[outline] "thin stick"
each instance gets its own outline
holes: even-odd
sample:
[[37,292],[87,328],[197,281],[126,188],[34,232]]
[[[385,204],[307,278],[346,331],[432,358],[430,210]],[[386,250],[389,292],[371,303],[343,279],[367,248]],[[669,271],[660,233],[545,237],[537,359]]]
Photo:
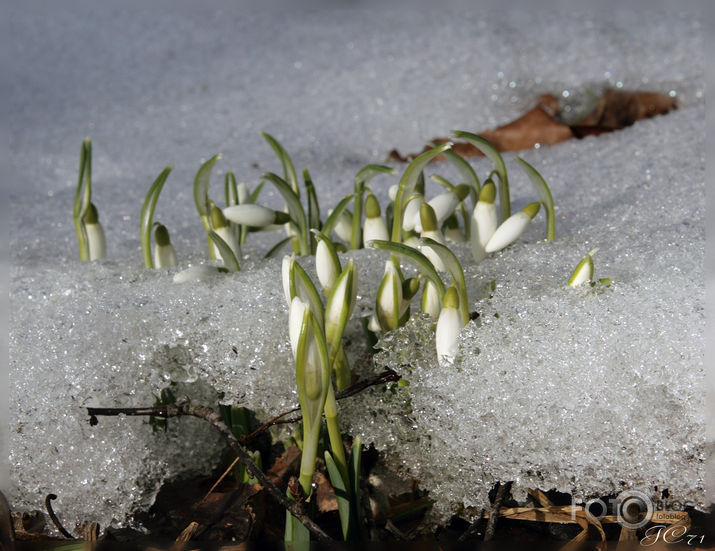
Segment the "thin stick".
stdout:
[[478,529],[484,516],[485,510],[486,509],[482,509],[480,513],[476,519],[472,522],[462,535],[461,534],[457,540],[457,543],[462,543],[472,536],[478,533]]
[[499,483],[499,484],[495,498],[487,524],[484,536],[484,541],[490,541],[494,535],[497,519],[499,515],[499,511],[507,493],[510,489],[512,482],[507,482],[504,484]]
[[188,397],[184,397],[175,404],[150,408],[87,408],[88,413],[96,422],[96,416],[103,415],[151,415],[165,418],[183,416],[192,416],[200,418],[206,421],[216,428],[227,440],[230,446],[252,476],[257,479],[266,490],[278,503],[286,509],[306,527],[319,541],[334,541],[320,527],[301,511],[297,504],[289,500],[283,492],[267,478],[261,469],[255,464],[247,450],[241,445],[217,412],[208,407],[191,405]]
[[47,494],[45,501],[45,505],[49,516],[51,520],[55,526],[62,534],[64,536],[69,539],[75,539],[63,526],[54,512],[51,503],[52,500],[57,499],[57,495],[53,494]]

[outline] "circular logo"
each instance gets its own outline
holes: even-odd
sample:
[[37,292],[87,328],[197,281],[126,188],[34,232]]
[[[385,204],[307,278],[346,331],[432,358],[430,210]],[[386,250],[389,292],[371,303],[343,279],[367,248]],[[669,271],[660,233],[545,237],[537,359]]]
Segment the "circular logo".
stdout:
[[633,529],[637,529],[647,524],[653,516],[654,508],[652,501],[645,493],[636,490],[623,492],[619,495],[615,503],[615,508],[614,512],[617,518],[618,523],[625,528]]

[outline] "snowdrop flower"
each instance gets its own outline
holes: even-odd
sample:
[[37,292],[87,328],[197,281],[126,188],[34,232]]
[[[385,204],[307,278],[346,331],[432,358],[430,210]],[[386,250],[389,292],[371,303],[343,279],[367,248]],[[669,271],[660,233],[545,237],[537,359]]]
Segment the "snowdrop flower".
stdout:
[[540,202],[533,202],[528,205],[521,211],[511,216],[499,226],[487,243],[484,250],[488,253],[499,251],[517,240],[526,229],[538,212],[540,208]]
[[280,225],[291,221],[288,213],[273,210],[263,206],[249,203],[250,204],[242,204],[226,207],[223,211],[223,215],[229,220],[238,224],[253,227],[263,228],[274,225]]
[[316,272],[319,280],[326,294],[330,291],[335,283],[341,270],[340,262],[325,240],[321,238],[318,240],[315,257]]
[[106,258],[106,241],[103,228],[99,221],[98,211],[93,203],[90,203],[84,219],[89,249],[89,260],[97,260]]
[[452,214],[445,222],[446,229],[444,233],[445,240],[455,243],[464,242],[464,237],[459,226],[459,222],[456,215]]
[[363,228],[363,244],[366,244],[373,240],[389,240],[389,234],[384,220],[381,215],[381,211],[379,203],[373,194],[369,192],[365,204],[365,209],[366,217]]
[[[345,208],[341,213],[333,229],[339,238],[349,243],[351,241],[352,231],[352,213]],[[332,214],[332,209],[328,211],[328,215]]]
[[[434,210],[437,221],[437,226],[440,227],[450,215],[454,212],[457,207],[469,194],[469,186],[466,184],[460,184],[453,189],[435,197],[428,202],[429,206]],[[419,216],[415,222],[415,230],[421,233],[422,229]]]
[[568,281],[568,285],[574,287],[581,285],[583,283],[593,280],[594,268],[593,256],[599,249],[593,249],[583,258],[574,270]]
[[284,293],[289,306],[297,295],[304,303],[306,303],[321,327],[323,326],[324,314],[324,308],[317,290],[309,276],[292,255],[283,257],[282,270],[282,281]]
[[438,289],[430,280],[426,280],[421,299],[421,309],[434,319],[437,319],[440,313],[441,307],[441,303]]
[[458,338],[459,332],[462,327],[461,316],[459,309],[459,300],[457,291],[455,287],[451,286],[446,292],[444,296],[443,306],[438,319],[436,329],[436,346],[439,365],[442,366],[452,362],[456,356],[458,347]]
[[403,302],[402,285],[400,274],[392,261],[388,260],[385,265],[385,270],[383,278],[377,292],[376,303],[376,313],[380,326],[383,331],[393,330],[399,328],[400,310]]
[[296,358],[298,349],[298,341],[301,333],[305,311],[309,307],[297,296],[290,302],[289,317],[289,336],[294,359]]
[[[330,292],[325,309],[325,332],[329,355],[330,364],[333,365],[341,348],[340,342],[346,325],[353,311],[355,305],[357,292],[357,275],[352,258],[338,278]],[[342,366],[349,370],[345,373],[342,368],[335,371],[344,382],[338,386],[343,389],[345,380],[349,384],[350,377],[349,366]]]
[[487,253],[485,249],[486,245],[496,231],[498,224],[498,217],[497,208],[495,203],[496,193],[496,185],[490,180],[484,185],[480,191],[478,201],[473,211],[470,227],[470,237],[471,249],[474,260],[478,263],[486,257]]
[[153,263],[155,268],[173,267],[177,265],[177,259],[174,248],[170,241],[169,233],[165,226],[157,223],[154,233],[155,246],[153,252]]
[[[420,209],[420,217],[422,230],[420,236],[430,238],[441,244],[445,243],[444,237],[439,229],[438,222],[433,208],[427,203],[423,202]],[[425,246],[420,249],[425,256],[429,259],[437,270],[443,272],[447,271],[445,266],[442,260],[437,253],[432,250],[429,246]]]
[[403,231],[411,231],[415,229],[415,225],[419,222],[419,213],[423,198],[421,197],[415,197],[408,202],[403,212],[403,216],[402,227]]
[[194,281],[205,281],[211,278],[221,271],[218,267],[202,264],[200,265],[192,266],[182,271],[175,274],[173,278],[173,283],[182,283]]
[[388,196],[390,200],[390,201],[394,202],[396,198],[399,189],[399,185],[397,184],[393,184],[388,190]]
[[[211,224],[214,232],[226,243],[237,258],[239,257],[239,247],[234,233],[230,227],[229,227],[226,219],[220,208],[215,205],[211,206],[210,214]],[[219,250],[214,245],[214,255],[217,260],[223,260]]]

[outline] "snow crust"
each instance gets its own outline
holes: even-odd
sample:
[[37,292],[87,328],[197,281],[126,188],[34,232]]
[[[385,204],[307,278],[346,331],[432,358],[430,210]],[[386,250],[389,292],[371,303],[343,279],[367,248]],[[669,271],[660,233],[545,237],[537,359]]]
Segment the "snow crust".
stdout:
[[[455,366],[438,368],[428,319],[417,315],[406,328],[385,337],[375,366],[359,365],[364,376],[388,366],[401,372],[411,385],[392,391],[372,390],[340,403],[344,429],[385,450],[389,461],[429,489],[442,518],[462,505],[482,507],[495,480],[514,480],[517,496],[530,487],[557,488],[583,498],[633,488],[655,495],[667,487],[673,500],[703,506],[713,498],[705,489],[704,302],[704,102],[702,34],[697,10],[619,8],[615,11],[473,9],[455,4],[409,9],[365,3],[278,12],[176,4],[159,19],[147,17],[146,9],[90,6],[78,12],[8,8],[16,60],[9,79],[11,161],[20,180],[10,190],[10,498],[14,509],[41,509],[46,493],[56,493],[63,520],[122,525],[136,509],[147,509],[164,479],[213,467],[221,450],[219,438],[198,420],[170,421],[168,433],[156,433],[140,418],[103,418],[90,427],[85,406],[145,406],[172,381],[197,402],[241,404],[267,417],[297,403],[278,259],[263,262],[261,256],[281,235],[251,235],[240,272],[197,283],[173,284],[173,270],[144,271],[139,250],[139,211],[146,190],[165,164],[176,164],[157,208],[157,219],[168,226],[182,266],[205,259],[205,238],[193,203],[191,183],[201,162],[220,150],[225,154],[214,175],[212,197],[222,201],[222,173],[231,168],[253,187],[264,170],[279,171],[279,165],[257,131],[266,130],[283,142],[298,167],[309,167],[325,211],[351,190],[353,174],[367,162],[380,162],[393,146],[409,152],[454,128],[476,131],[503,123],[522,113],[540,92],[558,92],[567,106],[602,85],[652,89],[678,96],[681,109],[623,131],[522,153],[549,182],[557,207],[557,241],[544,243],[542,213],[518,244],[474,266],[465,246],[454,248],[465,266],[471,302],[479,317],[462,331]],[[80,141],[87,134],[94,140],[94,196],[107,235],[110,261],[79,264],[71,215]],[[350,253],[359,271],[359,315],[369,315],[386,255],[368,249]],[[596,246],[596,277],[611,277],[611,287],[570,289],[565,282],[579,260]],[[536,199],[536,194],[509,154],[507,158],[515,210]],[[365,354],[356,320],[350,326],[348,352],[356,364]],[[382,201],[398,176],[375,179],[373,190]],[[471,161],[482,179],[492,169],[485,159]],[[431,166],[428,172],[458,177],[448,166]],[[282,205],[276,193],[263,193],[266,205]],[[312,260],[300,261],[312,273]]]

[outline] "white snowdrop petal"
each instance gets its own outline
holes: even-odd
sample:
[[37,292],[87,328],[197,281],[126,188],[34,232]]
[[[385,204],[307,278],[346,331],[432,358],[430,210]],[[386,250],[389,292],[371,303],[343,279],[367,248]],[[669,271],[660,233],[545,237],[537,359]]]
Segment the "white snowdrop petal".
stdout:
[[315,256],[316,272],[321,285],[326,291],[332,288],[338,276],[338,268],[334,263],[327,244],[321,239],[318,242]]
[[366,218],[363,229],[363,243],[367,244],[369,242],[373,240],[389,240],[389,234],[384,219],[381,217]]
[[488,253],[499,251],[517,240],[527,228],[532,220],[530,216],[524,212],[521,211],[508,218],[505,222],[500,225],[489,240],[484,250]]
[[223,213],[226,218],[231,221],[238,224],[255,227],[261,227],[271,225],[275,220],[275,211],[264,206],[253,204],[238,204],[223,209]]
[[154,268],[160,268],[173,267],[177,265],[177,259],[173,245],[169,244],[170,245],[155,245],[153,252],[153,260]]
[[85,224],[89,248],[89,260],[97,260],[106,258],[106,241],[104,231],[100,223],[93,224]]
[[457,308],[443,308],[440,313],[436,328],[436,346],[438,359],[440,366],[453,361],[457,354],[459,333],[462,327],[460,314]]

